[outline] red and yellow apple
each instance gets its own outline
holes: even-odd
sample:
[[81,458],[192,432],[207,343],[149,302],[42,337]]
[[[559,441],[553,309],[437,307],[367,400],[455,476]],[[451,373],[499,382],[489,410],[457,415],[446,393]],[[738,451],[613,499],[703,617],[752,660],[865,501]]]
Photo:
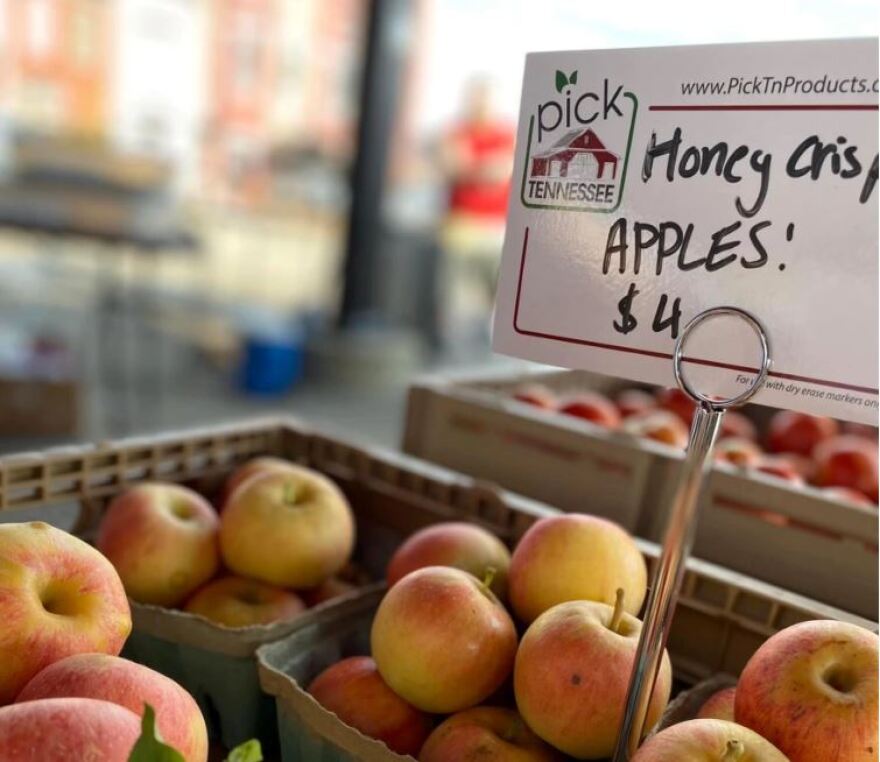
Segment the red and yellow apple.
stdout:
[[402,755],[416,755],[431,731],[432,721],[430,716],[410,705],[390,689],[380,675],[372,658],[363,655],[345,659],[331,666],[319,674],[308,687],[308,692],[324,707],[335,714],[345,723],[369,737],[383,742],[393,751]]
[[78,654],[53,663],[32,678],[17,697],[16,703],[65,698],[95,699],[119,705],[139,716],[143,713],[145,702],[155,709],[157,727],[164,741],[179,751],[187,762],[206,762],[208,754],[208,741],[206,725],[198,705],[189,693],[171,679],[147,667],[119,657],[102,654]]
[[878,753],[878,638],[876,634],[851,623],[826,620],[801,622],[776,633],[759,648],[748,662],[739,680],[735,697],[735,716],[737,722],[750,728],[771,742],[793,762],[814,762],[820,760],[845,760],[849,762],[876,762]]
[[687,427],[678,416],[667,410],[658,409],[632,415],[624,420],[622,428],[626,432],[637,437],[650,439],[667,445],[681,449],[686,447],[688,440],[688,431]]
[[736,466],[743,467],[756,466],[762,457],[762,451],[756,443],[749,439],[730,437],[717,442],[714,448],[714,457],[716,461],[729,463]]
[[615,400],[618,410],[622,418],[626,418],[639,413],[644,413],[655,408],[657,404],[654,396],[645,391],[637,389],[629,389],[623,391],[618,394]]
[[252,459],[235,469],[225,482],[221,504],[225,505],[229,497],[242,483],[256,474],[274,471],[283,471],[294,465],[289,461],[275,457],[263,456]]
[[449,567],[427,567],[410,573],[391,588],[380,603],[372,625],[371,636],[372,655],[385,682],[401,697],[421,710],[434,713],[451,713],[479,704],[499,688],[510,674],[517,647],[517,634],[511,618],[497,598],[485,584],[466,572]]
[[734,702],[736,689],[734,685],[720,690],[711,695],[702,705],[698,711],[696,717],[698,719],[713,719],[730,721],[734,721]]
[[109,561],[88,544],[65,532],[42,522],[0,524],[0,673],[0,705],[11,702],[26,683],[49,664],[74,654],[89,652],[118,654],[131,630],[130,609],[122,583]]
[[201,588],[185,603],[184,611],[200,615],[218,624],[230,627],[244,627],[267,624],[291,619],[302,613],[306,607],[305,603],[296,593],[258,581],[230,575],[213,580]]
[[213,576],[219,568],[217,541],[218,520],[216,512],[206,500],[192,490],[177,484],[143,483],[129,489],[112,501],[99,527],[96,546],[111,562],[119,573],[128,594],[135,601],[169,607],[178,606],[195,590]]
[[429,566],[449,566],[465,570],[482,581],[489,574],[492,578],[490,586],[497,596],[503,599],[506,594],[510,554],[505,545],[493,534],[475,524],[464,522],[444,522],[421,529],[406,539],[393,555],[387,567],[387,582],[390,587],[411,571]]
[[513,398],[521,402],[546,410],[556,410],[558,403],[556,396],[550,389],[543,385],[539,384],[529,384],[518,387],[513,393]]
[[814,449],[813,456],[816,466],[814,480],[817,485],[824,487],[847,487],[861,492],[876,502],[878,494],[878,450],[877,443],[862,437],[850,435],[842,435],[824,440]]
[[508,595],[513,609],[519,618],[528,623],[556,604],[574,600],[598,601],[609,605],[615,602],[617,589],[623,588],[625,592],[625,610],[634,614],[640,610],[647,590],[647,570],[643,556],[631,536],[618,525],[608,520],[583,514],[566,514],[541,519],[531,526],[517,544],[512,557],[508,582]]
[[353,593],[359,589],[356,585],[337,576],[332,576],[316,587],[298,591],[299,594],[306,606],[310,608],[330,600]]
[[127,762],[140,733],[141,725],[139,717],[129,710],[110,702],[84,698],[55,698],[10,705],[0,708],[0,760],[11,762]]
[[[622,594],[614,608],[603,603],[588,601],[572,601],[557,605],[545,612],[532,623],[523,637],[516,656],[514,683],[517,706],[528,726],[540,737],[561,751],[580,759],[600,759],[612,755],[622,722],[625,701],[642,624],[638,619],[624,611]],[[645,726],[646,731],[655,726],[667,704],[671,688],[671,668],[668,655],[664,652],[661,668],[651,696]]]
[[297,588],[315,587],[343,568],[353,551],[355,535],[354,517],[346,498],[333,482],[313,470],[292,465],[288,469],[260,473],[245,481],[230,497],[221,516],[220,542],[223,559],[228,568],[237,574],[282,587]]
[[657,402],[660,407],[676,415],[686,426],[690,426],[692,420],[696,409],[696,405],[692,398],[678,387],[668,388],[658,390],[656,396]]
[[602,395],[594,392],[584,392],[568,397],[559,404],[559,412],[582,419],[603,427],[614,429],[620,425],[620,415],[616,407],[609,399]]
[[419,762],[532,762],[557,762],[563,758],[532,732],[514,709],[490,706],[480,706],[464,710],[448,718],[433,731],[418,755]]
[[836,420],[826,417],[813,416],[803,413],[791,411],[779,411],[772,418],[769,425],[767,440],[768,449],[772,452],[787,452],[809,457],[819,443],[837,434],[839,430],[839,424]]
[[775,478],[789,482],[794,485],[804,485],[804,479],[788,457],[784,456],[762,456],[757,462],[749,467],[753,470]]
[[[789,762],[786,756],[760,735],[734,722],[715,719],[695,719],[673,725],[647,740],[632,758],[633,762]],[[829,762],[834,758],[820,758]]]
[[727,411],[722,419],[720,429],[718,436],[719,440],[724,440],[730,438],[735,438],[756,441],[758,437],[757,429],[755,425],[748,417],[741,413],[734,411]]

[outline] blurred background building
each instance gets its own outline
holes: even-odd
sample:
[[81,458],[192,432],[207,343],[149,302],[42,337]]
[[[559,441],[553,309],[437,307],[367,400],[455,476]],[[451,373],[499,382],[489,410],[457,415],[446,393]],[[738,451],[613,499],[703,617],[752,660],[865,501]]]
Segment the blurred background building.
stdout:
[[53,0],[0,0],[0,449],[215,421],[271,407],[322,420],[354,437],[394,442],[403,387],[415,370],[490,361],[488,330],[524,54],[534,50],[876,34],[875,4],[856,0],[737,4],[737,13],[695,12],[690,2],[599,4],[565,0]]

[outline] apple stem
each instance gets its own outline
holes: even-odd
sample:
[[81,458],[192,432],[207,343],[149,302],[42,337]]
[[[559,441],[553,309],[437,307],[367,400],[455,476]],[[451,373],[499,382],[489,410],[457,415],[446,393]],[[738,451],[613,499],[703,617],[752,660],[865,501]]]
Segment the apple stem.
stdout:
[[734,762],[742,757],[745,751],[745,748],[742,741],[732,739],[727,741],[727,744],[721,762]]
[[485,588],[489,589],[497,574],[497,568],[491,565],[486,567],[483,578],[482,583]]
[[625,593],[623,588],[618,588],[616,592],[616,597],[612,616],[609,627],[613,632],[617,633],[623,616],[624,610],[623,606]]

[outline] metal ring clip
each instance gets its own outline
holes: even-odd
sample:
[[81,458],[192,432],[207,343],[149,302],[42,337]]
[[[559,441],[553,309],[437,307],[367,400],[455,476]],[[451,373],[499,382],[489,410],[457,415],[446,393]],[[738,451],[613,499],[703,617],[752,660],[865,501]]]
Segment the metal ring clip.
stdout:
[[[729,306],[721,306],[705,310],[697,315],[684,327],[675,344],[673,359],[674,374],[679,387],[694,400],[716,410],[728,409],[745,403],[764,385],[771,366],[771,358],[768,338],[764,327],[756,317],[747,311],[740,308]],[[714,317],[732,316],[741,318],[750,326],[760,341],[762,355],[760,368],[749,387],[739,394],[732,397],[719,399],[705,395],[692,386],[684,374],[682,367],[684,348],[688,337],[699,325]]]

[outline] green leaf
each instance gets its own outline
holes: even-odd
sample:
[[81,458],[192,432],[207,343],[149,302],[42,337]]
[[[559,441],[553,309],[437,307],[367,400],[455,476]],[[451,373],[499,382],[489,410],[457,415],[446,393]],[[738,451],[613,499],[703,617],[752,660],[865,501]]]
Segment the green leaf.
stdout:
[[568,80],[565,74],[561,71],[557,69],[556,74],[555,84],[557,92],[562,92],[563,88],[568,85]]
[[162,742],[155,723],[155,711],[149,704],[145,704],[141,727],[141,734],[131,752],[128,762],[186,762],[184,758],[178,751]]
[[232,750],[227,758],[226,762],[263,762],[262,752],[260,742],[254,738],[240,745]]
[[577,79],[578,73],[575,69],[571,74],[568,79],[569,83],[573,85],[577,84]]

